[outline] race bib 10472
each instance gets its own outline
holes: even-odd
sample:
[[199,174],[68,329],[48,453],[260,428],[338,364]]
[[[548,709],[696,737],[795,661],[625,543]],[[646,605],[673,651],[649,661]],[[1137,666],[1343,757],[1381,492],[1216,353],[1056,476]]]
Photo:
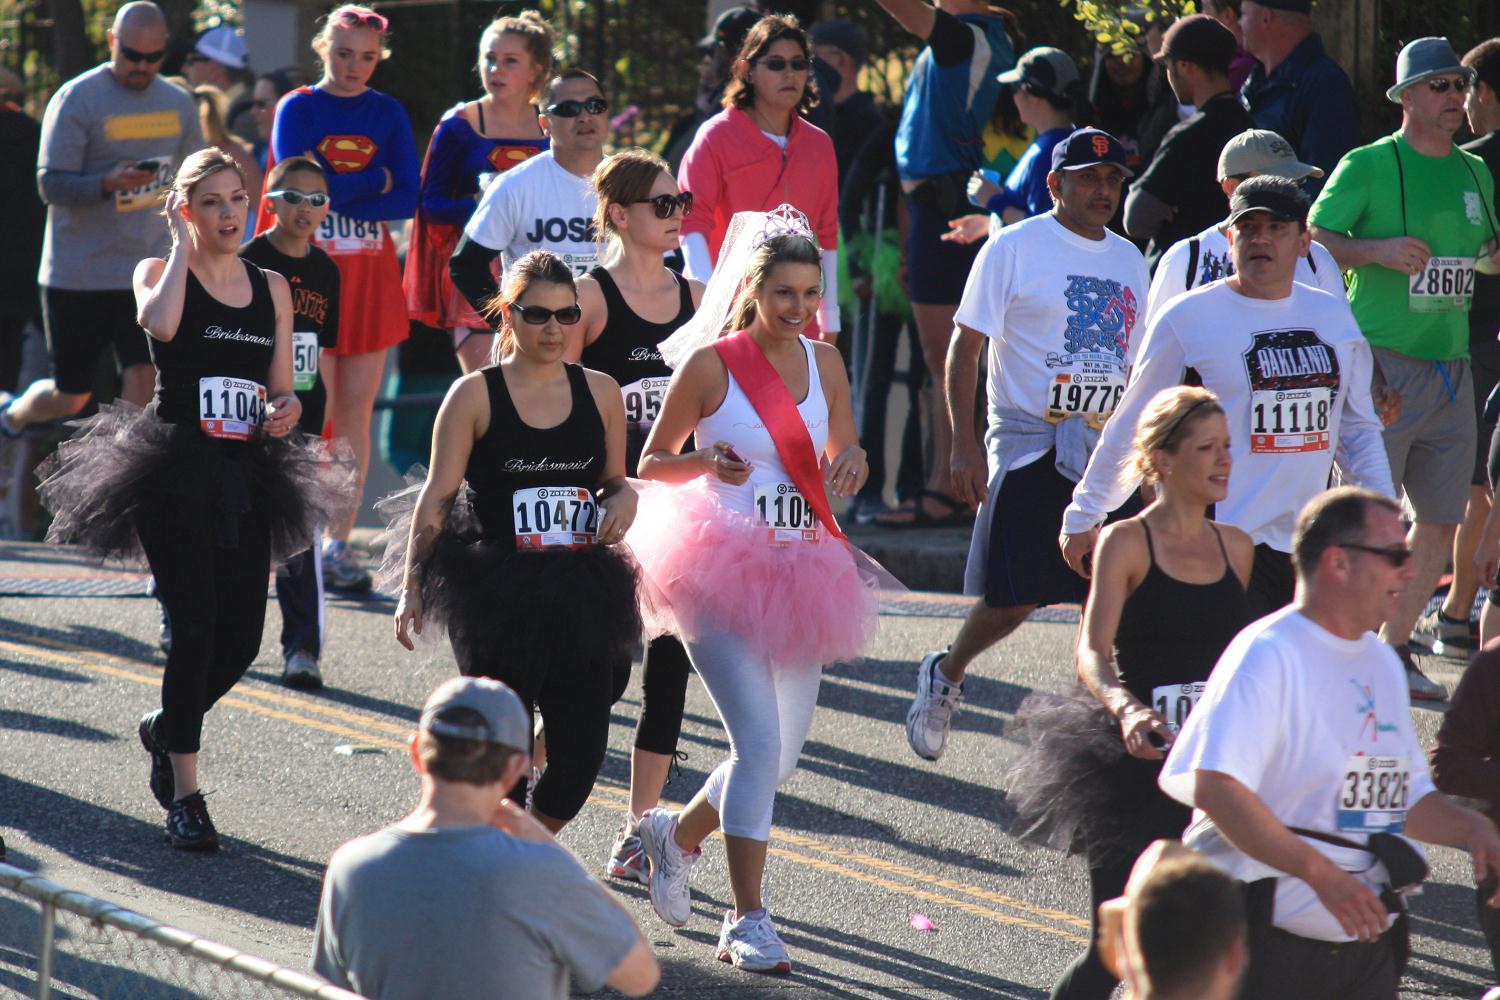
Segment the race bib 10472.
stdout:
[[598,509],[593,493],[586,488],[568,486],[530,488],[513,491],[512,510],[517,548],[521,550],[537,550],[556,547],[575,548],[594,544],[598,522]]
[[318,334],[310,332],[293,332],[293,387],[296,392],[307,392],[315,387],[318,375],[320,355]]
[[1151,706],[1156,713],[1164,720],[1174,735],[1178,733],[1206,688],[1206,683],[1199,681],[1153,687]]
[[1414,312],[1468,311],[1471,307],[1474,286],[1475,262],[1472,258],[1434,256],[1430,258],[1425,268],[1409,280],[1409,309]]
[[1340,831],[1368,833],[1379,832],[1398,833],[1404,829],[1410,779],[1405,757],[1369,755],[1360,753],[1347,758],[1337,795],[1336,812],[1337,827]]
[[206,377],[199,380],[200,427],[208,436],[229,440],[247,440],[257,432],[265,419],[267,394],[265,387],[252,381],[225,377]]
[[796,486],[789,482],[756,485],[754,492],[754,508],[758,521],[767,530],[767,540],[774,544],[782,544],[807,541],[816,542],[819,538],[819,529],[816,515]]

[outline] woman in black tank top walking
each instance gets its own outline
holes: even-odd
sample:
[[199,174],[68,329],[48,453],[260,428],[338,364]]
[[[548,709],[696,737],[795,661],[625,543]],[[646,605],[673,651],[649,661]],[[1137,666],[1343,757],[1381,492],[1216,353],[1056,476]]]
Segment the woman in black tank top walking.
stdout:
[[174,847],[212,851],[219,841],[199,790],[197,760],[204,714],[238,682],[258,651],[263,627],[267,578],[273,562],[308,546],[314,526],[345,511],[352,500],[352,465],[329,462],[323,448],[294,435],[301,409],[292,387],[291,298],[287,280],[238,258],[249,202],[243,178],[233,160],[214,148],[186,158],[165,205],[174,245],[168,258],[142,260],[133,277],[139,314],[157,371],[154,399],[145,413],[127,404],[107,405],[58,451],[39,493],[55,515],[49,539],[77,542],[109,558],[147,557],[174,635],[162,678],[162,709],[148,713],[139,726],[140,739],[152,758],[150,789],[168,813],[166,831]]
[[414,649],[411,636],[434,624],[446,626],[462,674],[497,678],[512,687],[533,712],[539,710],[549,733],[548,766],[533,790],[532,813],[554,833],[577,814],[591,791],[606,751],[613,686],[612,668],[641,636],[634,562],[618,544],[635,517],[636,495],[624,480],[625,417],[617,384],[606,375],[563,362],[567,329],[580,320],[571,268],[549,252],[535,250],[512,265],[500,300],[502,361],[456,380],[439,412],[426,482],[381,503],[390,521],[382,577],[401,584],[394,631],[403,647]]
[[[1208,520],[1205,509],[1226,497],[1230,470],[1229,434],[1223,411],[1213,394],[1202,388],[1183,386],[1160,392],[1141,416],[1135,439],[1137,467],[1156,490],[1156,500],[1140,514],[1107,528],[1099,541],[1077,650],[1076,671],[1086,690],[1067,696],[1030,694],[1016,714],[1031,743],[1009,772],[1008,797],[1017,810],[1016,835],[1055,847],[1086,852],[1091,886],[1091,941],[1097,942],[1098,904],[1123,893],[1133,862],[1153,840],[1180,838],[1191,811],[1157,789],[1157,779],[1165,753],[1192,708],[1221,652],[1252,617],[1245,590],[1253,562],[1254,544],[1244,531]],[[1107,1000],[1116,985],[1092,943],[1053,987],[1053,1000]]]
[[[623,401],[627,431],[627,475],[635,477],[643,444],[659,412],[671,374],[657,346],[694,315],[704,286],[663,266],[663,256],[680,246],[681,221],[691,210],[691,195],[682,195],[664,160],[645,150],[626,149],[606,159],[595,171],[593,182],[598,198],[594,230],[607,244],[608,264],[595,268],[577,284],[582,311],[582,364],[614,377]],[[605,869],[607,874],[646,883],[648,878],[636,828],[640,816],[659,802],[679,738],[691,663],[676,636],[663,635],[648,643],[643,661],[642,705],[632,753],[630,810],[614,841]],[[622,665],[628,683],[629,660]]]

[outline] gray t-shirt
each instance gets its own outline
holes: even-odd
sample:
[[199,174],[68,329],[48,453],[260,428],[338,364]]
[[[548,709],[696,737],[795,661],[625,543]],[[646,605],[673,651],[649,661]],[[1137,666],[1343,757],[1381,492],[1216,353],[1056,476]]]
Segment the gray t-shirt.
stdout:
[[597,990],[639,939],[633,921],[563,847],[520,840],[486,826],[411,832],[393,826],[342,845],[329,862],[317,921],[312,968],[332,983],[378,1000],[429,1000],[434,997],[515,998],[519,1000],[566,1000],[570,983],[584,991]]
[[[143,258],[166,255],[171,237],[160,211],[167,191],[185,157],[205,146],[193,98],[180,88],[158,77],[143,91],[130,90],[117,82],[106,63],[65,83],[51,97],[44,114],[38,166],[38,185],[48,208],[44,247],[38,279],[43,286],[74,290],[129,290],[135,265]],[[148,160],[157,163],[155,181],[139,189],[101,195],[101,177],[122,161],[135,163]]]

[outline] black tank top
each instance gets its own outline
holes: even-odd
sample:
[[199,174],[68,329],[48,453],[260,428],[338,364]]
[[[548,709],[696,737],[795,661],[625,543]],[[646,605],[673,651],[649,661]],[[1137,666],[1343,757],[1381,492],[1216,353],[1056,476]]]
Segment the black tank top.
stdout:
[[1218,658],[1235,635],[1253,619],[1246,592],[1234,572],[1217,527],[1210,524],[1225,560],[1224,574],[1216,583],[1190,584],[1171,577],[1156,564],[1150,528],[1142,521],[1151,561],[1148,573],[1123,606],[1115,640],[1116,661],[1122,683],[1136,698],[1151,706],[1154,688],[1206,680]]
[[[274,350],[276,315],[265,271],[243,260],[253,293],[248,305],[236,309],[210,296],[190,269],[187,276],[182,314],[175,336],[169,341],[149,339],[150,355],[157,370],[152,408],[162,420],[176,424],[199,424],[204,415],[238,417],[233,411],[242,394],[229,391],[225,382],[266,384]],[[210,391],[213,397],[205,405],[200,395]]]
[[[499,365],[482,368],[490,403],[490,423],[484,435],[474,442],[465,477],[472,492],[473,507],[485,537],[514,548],[517,535],[529,531],[561,530],[551,519],[555,504],[539,514],[535,498],[525,502],[525,511],[518,515],[514,508],[517,491],[545,487],[576,487],[594,491],[603,475],[606,457],[605,428],[581,365],[564,364],[572,394],[572,407],[566,419],[555,427],[540,429],[524,423],[512,400]],[[577,508],[566,512],[576,517]]]
[[[631,310],[613,279],[603,267],[595,267],[588,273],[599,283],[608,311],[607,325],[595,341],[584,348],[581,358],[582,365],[611,375],[623,388],[645,378],[670,377],[672,371],[663,361],[657,345],[690,319],[694,312],[690,285],[686,278],[673,272],[679,291],[679,311],[673,319],[665,323],[647,322]],[[641,418],[628,412],[627,418],[637,421]]]

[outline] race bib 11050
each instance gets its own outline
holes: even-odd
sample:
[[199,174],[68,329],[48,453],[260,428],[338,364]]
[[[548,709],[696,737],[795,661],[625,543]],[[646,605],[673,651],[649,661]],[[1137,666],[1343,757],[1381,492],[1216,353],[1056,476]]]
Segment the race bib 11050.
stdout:
[[319,368],[320,352],[318,334],[310,332],[293,332],[293,387],[296,392],[308,392],[316,386]]
[[593,493],[584,487],[541,487],[515,490],[512,497],[512,510],[517,548],[521,550],[538,550],[548,548],[575,548],[594,544],[598,521],[598,509]]

